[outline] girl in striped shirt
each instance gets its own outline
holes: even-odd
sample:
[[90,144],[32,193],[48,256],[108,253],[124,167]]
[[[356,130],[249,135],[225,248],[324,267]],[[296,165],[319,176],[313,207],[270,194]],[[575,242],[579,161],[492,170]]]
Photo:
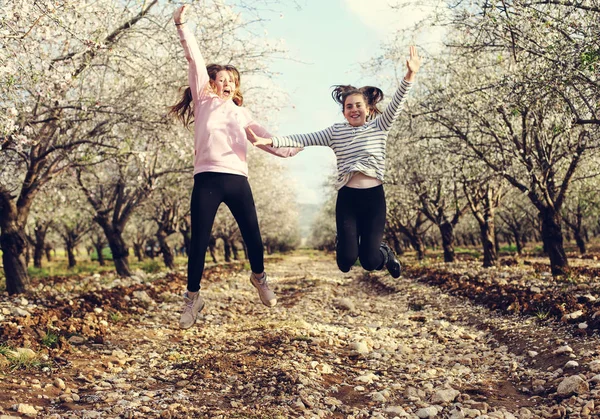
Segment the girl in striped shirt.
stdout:
[[407,72],[391,101],[383,113],[379,111],[376,105],[383,99],[383,93],[379,88],[367,86],[359,88],[346,85],[336,86],[332,93],[333,99],[341,105],[343,114],[347,122],[334,124],[324,130],[312,133],[266,138],[257,135],[250,127],[246,129],[249,139],[256,145],[271,145],[275,147],[292,147],[325,146],[330,147],[336,155],[338,175],[336,185],[338,192],[336,207],[336,223],[337,233],[336,256],[338,266],[341,271],[348,272],[358,258],[364,269],[371,271],[386,268],[394,278],[399,278],[402,267],[391,249],[382,241],[386,218],[386,206],[383,185],[385,167],[386,143],[389,132],[400,111],[420,67],[421,60],[415,46],[410,46],[410,57],[407,61]]

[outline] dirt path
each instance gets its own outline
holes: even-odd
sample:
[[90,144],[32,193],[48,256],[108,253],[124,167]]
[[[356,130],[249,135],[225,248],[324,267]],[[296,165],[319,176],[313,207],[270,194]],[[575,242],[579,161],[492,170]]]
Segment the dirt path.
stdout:
[[[543,327],[531,320],[502,316],[409,278],[394,280],[382,273],[366,274],[358,267],[346,275],[336,269],[333,257],[319,253],[298,252],[278,260],[267,261],[267,271],[280,302],[273,310],[261,305],[245,270],[220,266],[209,269],[203,287],[206,306],[196,326],[184,332],[177,327],[184,281],[182,274],[133,279],[131,283],[107,280],[66,286],[73,294],[59,292],[61,307],[55,296],[33,299],[26,304],[6,297],[0,303],[4,313],[19,304],[39,318],[53,314],[60,320],[67,307],[74,307],[70,317],[83,319],[78,323],[63,320],[63,326],[73,329],[59,348],[48,353],[53,366],[45,371],[17,370],[1,376],[0,414],[20,416],[13,407],[20,404],[38,409],[38,417],[89,418],[99,417],[228,418],[399,418],[490,418],[593,417],[599,398],[595,380],[599,343],[595,337],[574,338],[559,329]],[[5,314],[4,339],[25,342],[23,330],[40,331],[41,323]],[[576,392],[556,393],[563,380],[580,375]],[[578,361],[578,365],[564,366],[569,361]],[[21,328],[9,326],[21,322]]]

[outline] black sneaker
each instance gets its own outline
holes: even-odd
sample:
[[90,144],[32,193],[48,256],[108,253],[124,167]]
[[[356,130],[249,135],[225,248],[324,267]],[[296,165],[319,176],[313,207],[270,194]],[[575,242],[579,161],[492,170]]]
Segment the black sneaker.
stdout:
[[385,266],[390,274],[394,278],[399,278],[401,274],[401,265],[396,256],[391,249],[386,243],[381,243],[381,250],[384,255],[384,260]]

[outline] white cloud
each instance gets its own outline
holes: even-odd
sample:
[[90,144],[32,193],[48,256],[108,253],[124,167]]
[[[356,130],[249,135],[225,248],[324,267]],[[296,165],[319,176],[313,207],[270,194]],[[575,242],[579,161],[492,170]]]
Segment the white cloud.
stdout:
[[391,34],[398,30],[408,29],[425,17],[429,12],[424,9],[418,9],[413,6],[408,8],[396,9],[392,9],[392,5],[402,5],[403,1],[387,0],[345,0],[346,5],[350,11],[357,15],[362,20],[364,24],[376,30],[381,35],[386,35]]
[[[344,0],[347,8],[362,21],[364,25],[374,30],[382,41],[390,40],[398,31],[412,30],[416,24],[421,23],[427,18],[432,16],[434,11],[439,12],[439,7],[445,7],[444,3],[439,0],[426,0],[418,7],[413,3],[408,7],[409,1],[405,0]],[[427,44],[431,51],[438,49],[442,45],[445,29],[441,27],[432,28],[429,24],[424,24],[410,36],[411,42],[422,45]]]

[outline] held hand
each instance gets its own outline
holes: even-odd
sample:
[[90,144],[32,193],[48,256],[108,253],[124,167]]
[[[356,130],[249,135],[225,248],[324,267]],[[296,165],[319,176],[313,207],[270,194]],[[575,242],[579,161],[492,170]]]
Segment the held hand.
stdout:
[[415,46],[410,46],[410,56],[406,63],[408,71],[405,77],[405,80],[411,82],[414,80],[416,74],[419,70],[421,65],[421,57],[419,57],[418,52]]
[[187,4],[184,4],[174,12],[173,18],[176,24],[178,24],[185,23],[186,19],[185,15],[187,10],[188,6]]
[[255,146],[265,145],[268,146],[272,145],[273,143],[271,139],[257,136],[252,130],[252,129],[248,127],[246,128],[245,128],[248,140]]

